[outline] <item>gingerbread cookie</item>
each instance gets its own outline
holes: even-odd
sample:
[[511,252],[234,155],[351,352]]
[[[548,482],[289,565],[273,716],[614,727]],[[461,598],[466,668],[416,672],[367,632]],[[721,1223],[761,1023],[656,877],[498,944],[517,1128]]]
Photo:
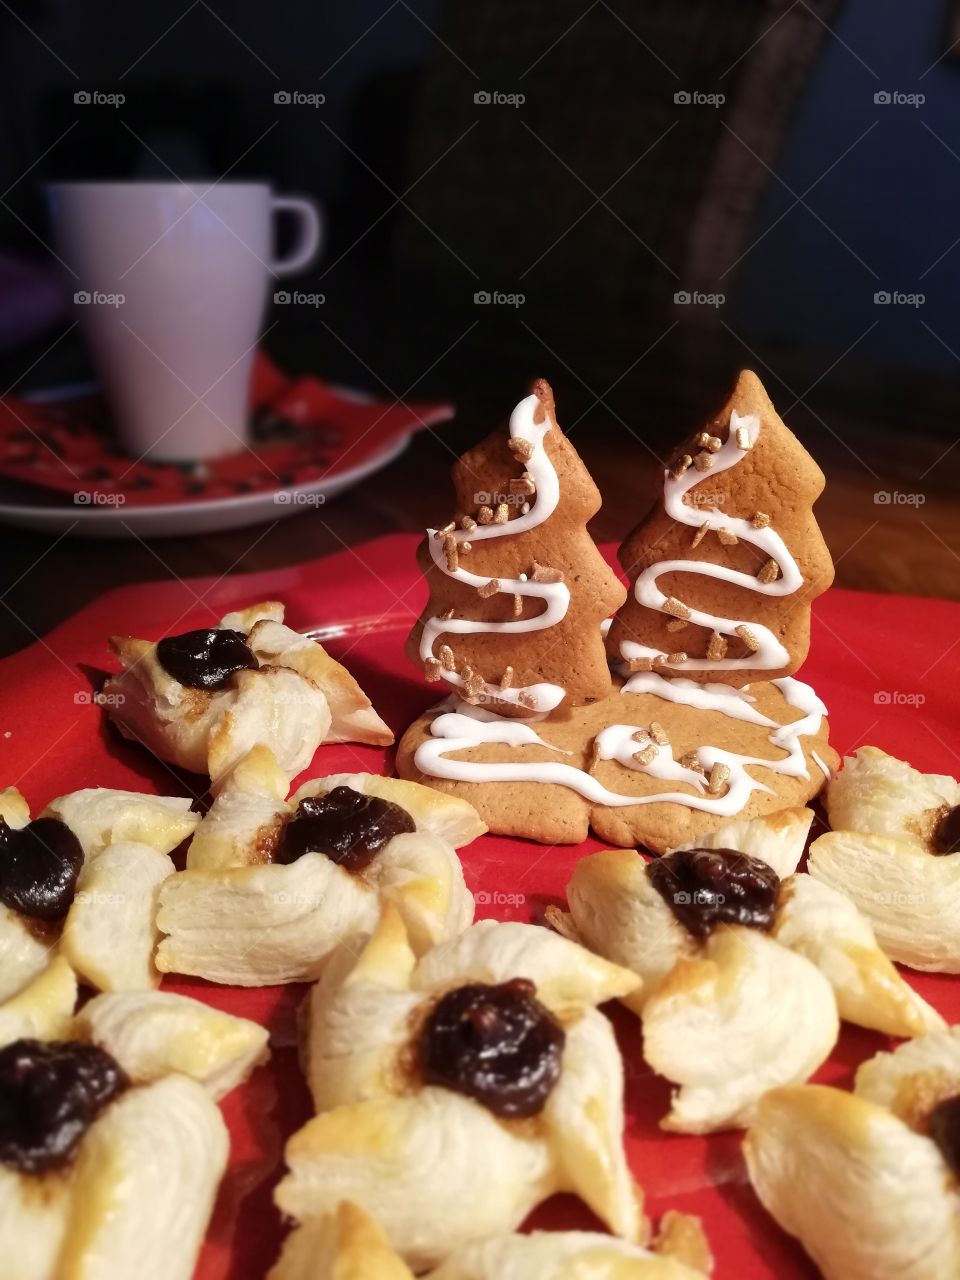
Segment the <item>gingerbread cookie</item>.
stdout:
[[[454,694],[414,722],[398,747],[398,773],[469,800],[491,831],[559,843],[581,841],[590,827],[605,841],[663,852],[725,825],[802,805],[819,791],[839,761],[827,743],[826,710],[814,690],[789,675],[807,652],[810,602],[832,579],[831,561],[809,508],[824,484],[820,471],[777,417],[754,374],[744,373],[724,413],[695,439],[703,443],[694,456],[682,451],[664,478],[663,501],[621,548],[621,562],[631,570],[635,589],[609,627],[608,650],[615,672],[602,680],[596,659],[601,606],[617,601],[608,576],[593,572],[583,521],[598,506],[592,484],[588,503],[581,465],[554,429],[548,389],[541,382],[511,417],[511,441],[519,440],[537,492],[533,505],[520,504],[520,538],[478,542],[484,577],[461,569],[462,542],[456,527],[430,532],[424,558],[432,601],[411,640],[411,655],[423,660],[428,678],[447,681]],[[528,627],[468,621],[447,604],[448,592],[468,590],[484,602],[530,582],[517,569],[553,531],[561,512],[567,522],[562,543],[552,542],[552,566],[562,565],[563,581],[533,583],[547,605]],[[455,474],[462,503],[470,475],[490,483],[497,445],[489,441],[463,461]],[[702,493],[699,480],[730,472],[727,494]],[[506,661],[509,641],[511,679],[497,681],[498,662]],[[442,643],[444,628],[458,634],[463,650]],[[503,504],[503,529],[512,529],[509,504]]]
[[498,430],[459,461],[452,472],[456,496],[456,517],[441,528],[429,530],[417,556],[430,590],[429,601],[410,638],[407,655],[423,667],[427,679],[447,687],[472,704],[482,703],[502,715],[523,716],[555,709],[562,702],[574,707],[604,697],[612,687],[599,624],[624,601],[625,591],[586,531],[586,523],[600,508],[600,494],[576,452],[557,426],[551,388],[541,379],[510,415],[509,433]]
[[744,685],[753,680],[789,676],[803,663],[809,647],[810,605],[833,581],[833,564],[811,509],[824,486],[824,476],[808,453],[781,421],[756,375],[744,370],[722,412],[676,451],[664,476],[662,495],[620,549],[620,560],[631,581],[631,594],[610,628],[606,643],[611,660],[629,660],[632,668],[672,672],[694,680]]
[[810,687],[793,678],[753,685],[748,691],[699,684],[649,671],[618,682],[606,700],[526,725],[462,704],[429,709],[411,725],[398,747],[398,773],[470,802],[491,831],[553,843],[576,843],[586,838],[590,827],[601,840],[624,847],[642,846],[659,853],[712,832],[735,817],[744,821],[803,804],[819,791],[840,761],[829,744],[825,707]]

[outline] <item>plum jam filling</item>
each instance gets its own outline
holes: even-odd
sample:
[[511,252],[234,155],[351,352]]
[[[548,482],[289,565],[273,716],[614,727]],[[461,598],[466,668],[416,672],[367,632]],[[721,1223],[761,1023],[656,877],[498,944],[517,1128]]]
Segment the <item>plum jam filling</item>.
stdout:
[[93,1045],[76,1042],[42,1042],[25,1038],[0,1049],[0,1163],[26,1174],[40,1174],[65,1166],[69,1161],[86,1132],[105,1106],[129,1084],[124,1072],[109,1054]]
[[935,853],[939,855],[960,852],[960,804],[948,810],[939,821],[933,835],[933,848]]
[[497,985],[469,984],[447,993],[437,1003],[422,1029],[419,1045],[420,1072],[425,1083],[439,1085],[471,1097],[498,1116],[506,1118],[529,1117],[540,1113],[559,1077],[566,1033],[548,1009],[537,1000],[533,983],[523,978]]
[[930,1136],[936,1144],[955,1176],[960,1177],[960,1095],[940,1102],[929,1115],[928,1122]]
[[20,828],[12,828],[0,816],[0,903],[27,916],[44,921],[57,921],[65,916],[73,900],[77,879],[84,860],[83,850],[77,837],[61,820],[43,816]]
[[760,859],[729,849],[693,849],[677,851],[647,863],[646,870],[652,884],[682,924],[696,937],[705,938],[718,924],[735,924],[768,931],[773,925],[778,902],[780,880],[775,871]]
[[398,805],[376,796],[362,794],[347,786],[338,786],[324,795],[301,800],[295,815],[285,826],[275,856],[277,862],[288,865],[310,851],[322,853],[349,871],[358,872],[366,868],[381,849],[396,835],[415,831],[416,825],[408,812]]
[[228,688],[232,678],[238,671],[258,668],[259,662],[247,644],[247,636],[242,632],[229,629],[213,628],[206,630],[197,630],[160,640],[157,645],[157,659],[166,672],[184,686],[214,692]]

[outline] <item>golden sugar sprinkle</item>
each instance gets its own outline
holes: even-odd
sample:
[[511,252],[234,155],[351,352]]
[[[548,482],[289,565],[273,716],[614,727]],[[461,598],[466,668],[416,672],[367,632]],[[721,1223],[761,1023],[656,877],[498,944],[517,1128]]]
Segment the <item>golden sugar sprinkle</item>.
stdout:
[[627,664],[628,668],[631,672],[647,672],[652,670],[653,664],[653,660],[648,657],[637,658],[629,659]]
[[491,507],[487,506],[481,506],[477,513],[477,520],[480,525],[488,525],[494,522],[494,513]]
[[771,517],[766,513],[758,511],[753,515],[751,522],[754,528],[760,529],[767,527],[771,524]]
[[696,772],[701,774],[705,774],[705,770],[696,751],[689,751],[679,759],[679,763],[682,767]]
[[667,745],[669,741],[668,735],[664,727],[658,722],[652,721],[650,725],[650,734],[654,741],[659,745]]
[[672,619],[666,623],[666,630],[669,632],[675,632],[686,628],[689,624],[688,622],[682,619]]
[[470,553],[472,550],[472,543],[465,540],[459,544],[459,548],[462,553]]
[[498,524],[508,523],[509,517],[509,505],[506,503],[499,503],[496,508],[493,518],[493,523]]
[[684,651],[677,651],[669,654],[667,659],[670,665],[675,666],[685,664],[688,660],[688,654]]
[[518,478],[513,478],[508,481],[507,488],[508,494],[515,495],[532,496],[536,491],[536,487],[532,477],[528,473],[524,473],[524,475]]
[[680,619],[689,620],[691,613],[689,607],[675,597],[668,597],[661,607],[662,612],[669,614]]
[[773,582],[778,578],[780,573],[779,566],[775,560],[771,558],[761,567],[757,574],[757,578],[759,582],[766,584]]
[[737,545],[739,539],[732,531],[724,527],[717,529],[717,535],[719,540],[722,545],[729,546]]
[[710,469],[713,465],[713,456],[710,452],[702,451],[697,453],[693,460],[694,465],[698,471],[704,472]]
[[644,766],[651,764],[657,757],[659,753],[655,745],[651,744],[634,754],[633,759]]
[[748,626],[743,625],[736,627],[736,633],[750,652],[757,652],[760,647],[760,643],[755,634]]
[[498,593],[501,589],[500,580],[493,578],[486,583],[476,588],[477,595],[484,599],[488,598]]
[[542,565],[538,561],[533,561],[532,569],[530,575],[531,580],[538,583],[547,584],[553,584],[563,582],[563,573],[559,570]]
[[747,428],[742,426],[737,428],[736,433],[736,440],[737,446],[740,450],[745,451],[751,448],[751,444],[749,432]]
[[528,709],[536,709],[536,700],[529,692],[521,692],[518,696],[518,704]]
[[728,647],[727,640],[718,632],[714,631],[712,634],[706,650],[706,657],[711,661],[720,661],[725,655]]
[[674,479],[680,478],[689,468],[693,464],[693,459],[690,454],[684,453],[674,465],[671,470],[671,474]]
[[461,518],[460,523],[461,529],[467,532],[473,532],[477,527],[477,521],[468,515],[466,515]]
[[514,594],[513,599],[513,614],[515,618],[519,618],[522,616],[523,608],[523,597],[519,594]]
[[514,668],[511,666],[507,666],[502,675],[499,684],[500,690],[508,690],[512,685],[514,674]]
[[728,782],[730,775],[730,769],[726,764],[718,762],[713,765],[710,774],[707,789],[710,794],[715,795],[719,794]]
[[425,679],[429,682],[435,682],[441,679],[441,663],[435,657],[429,657],[425,663]]
[[439,615],[440,619],[445,621],[449,620],[453,618],[455,612],[453,608],[448,608]]
[[451,535],[446,535],[443,541],[443,545],[448,571],[452,573],[456,572],[459,567],[459,560],[458,545],[456,539]]
[[454,522],[451,522],[442,528],[436,530],[434,535],[437,539],[442,541],[452,534],[455,528]]
[[455,660],[453,651],[449,645],[442,645],[439,650],[439,659],[443,669],[449,672],[455,671]]
[[696,531],[692,540],[692,547],[697,547],[706,535],[710,528],[709,522],[704,521]]
[[532,457],[534,450],[534,446],[530,441],[520,438],[510,438],[507,443],[510,450],[517,459],[522,462],[527,462]]

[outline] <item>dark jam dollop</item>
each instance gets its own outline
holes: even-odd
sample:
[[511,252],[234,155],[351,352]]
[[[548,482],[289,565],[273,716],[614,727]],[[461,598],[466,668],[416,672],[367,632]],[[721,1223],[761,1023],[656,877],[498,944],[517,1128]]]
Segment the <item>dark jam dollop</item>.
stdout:
[[698,938],[705,938],[717,924],[736,924],[769,931],[773,923],[778,902],[780,879],[774,870],[759,859],[731,849],[692,849],[674,852],[648,863],[646,869],[651,882],[683,925]]
[[928,1116],[928,1123],[930,1135],[954,1174],[960,1177],[960,1096],[941,1101]]
[[960,804],[948,810],[939,821],[934,831],[932,839],[934,853],[939,855],[960,852]]
[[472,984],[453,990],[440,999],[423,1027],[419,1046],[421,1075],[426,1083],[440,1085],[475,1099],[496,1115],[504,1118],[527,1117],[540,1113],[559,1076],[565,1033],[553,1015],[536,999],[534,983],[522,978],[498,985]]
[[308,852],[321,852],[350,872],[362,871],[385,844],[397,834],[413,832],[417,827],[408,812],[398,805],[375,796],[362,794],[347,786],[337,786],[324,795],[301,800],[295,815],[285,826],[276,854],[276,862],[290,864]]
[[157,643],[157,659],[164,670],[182,685],[213,692],[228,688],[234,674],[240,670],[255,669],[259,666],[258,660],[248,646],[246,634],[232,629],[214,628],[207,630],[198,630],[163,639]]
[[63,919],[73,900],[77,878],[84,861],[83,850],[77,837],[61,820],[50,817],[41,817],[20,828],[11,828],[0,816],[0,900],[5,906],[37,919],[51,921]]
[[97,1046],[75,1042],[43,1042],[24,1038],[0,1049],[0,1163],[25,1173],[39,1174],[65,1165],[99,1113],[129,1082],[114,1058]]

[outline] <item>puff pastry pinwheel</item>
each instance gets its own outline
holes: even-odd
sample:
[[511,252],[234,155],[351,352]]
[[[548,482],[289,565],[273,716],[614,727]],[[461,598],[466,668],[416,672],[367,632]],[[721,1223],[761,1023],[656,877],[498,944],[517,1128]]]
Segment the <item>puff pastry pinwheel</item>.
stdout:
[[200,817],[189,811],[189,801],[106,789],[87,789],[57,798],[32,822],[25,799],[13,788],[0,793],[0,1045],[22,1037],[52,1039],[64,1033],[76,1003],[78,978],[102,990],[139,989],[154,986],[160,980],[154,964],[156,886],[175,870],[168,853],[194,831]]
[[638,986],[637,977],[539,926],[484,921],[416,960],[399,913],[388,904],[374,935],[357,957],[341,947],[307,1000],[304,1063],[319,1114],[289,1140],[285,1156],[290,1170],[275,1192],[279,1208],[299,1221],[330,1214],[344,1198],[375,1214],[393,1246],[416,1271],[437,1264],[459,1246],[515,1229],[534,1206],[558,1191],[574,1191],[617,1234],[636,1243],[647,1229],[623,1152],[623,1071],[612,1027],[594,1005],[627,994]]
[[308,781],[287,802],[281,798],[286,786],[271,753],[261,746],[247,754],[230,776],[200,826],[188,852],[187,869],[164,884],[159,895],[158,926],[164,935],[156,954],[159,970],[200,976],[218,982],[251,987],[316,979],[327,955],[341,941],[374,930],[384,902],[393,903],[404,918],[415,950],[422,951],[469,925],[475,909],[454,847],[471,841],[486,829],[469,803],[416,784],[364,774],[339,775]]
[[944,1026],[941,1017],[906,984],[877,945],[869,925],[847,898],[801,873],[781,880],[767,863],[733,849],[683,849],[648,863],[630,850],[605,851],[579,861],[567,890],[571,917],[556,920],[559,927],[601,954],[639,974],[644,985],[624,1002],[643,1019],[645,1060],[678,1087],[662,1127],[675,1131],[701,1133],[750,1123],[759,1096],[771,1087],[805,1081],[827,1057],[837,1038],[839,1016],[894,1035],[913,1036]]
[[950,1280],[960,1274],[960,1042],[957,1028],[921,1037],[875,1057],[858,1069],[854,1093],[812,1085],[773,1090],[760,1100],[755,1121],[743,1143],[749,1176],[760,1200],[784,1230],[798,1238],[828,1280]]
[[111,636],[110,645],[124,669],[106,682],[103,690],[109,713],[124,736],[140,742],[161,759],[191,771],[209,774],[214,789],[253,745],[269,745],[285,775],[292,778],[309,764],[322,741],[351,741],[388,746],[394,738],[352,676],[317,643],[283,625],[284,606],[269,601],[226,615],[217,626],[163,639],[156,643],[124,636]]
[[832,831],[818,838],[810,848],[809,871],[815,878],[845,893],[870,920],[880,945],[890,958],[918,970],[957,973],[960,969],[960,783],[945,775],[925,774],[873,747],[863,747],[844,762],[843,770],[827,785],[826,803]]
[[754,819],[735,819],[710,832],[699,835],[695,840],[676,849],[708,848],[713,849],[733,849],[760,859],[772,867],[781,879],[794,873],[800,863],[814,816],[813,811],[805,806],[785,809]]
[[[701,1280],[710,1271],[686,1263],[681,1259],[609,1236],[585,1232],[537,1232],[525,1235],[507,1234],[458,1248],[436,1269],[426,1273],[424,1280]],[[267,1280],[413,1280],[413,1274],[394,1251],[380,1227],[365,1211],[345,1200],[333,1215],[308,1220],[289,1235],[278,1262],[268,1275]],[[693,1219],[684,1220],[699,1232],[699,1224]]]
[[[0,1049],[0,1257],[17,1260],[16,1280],[127,1280],[133,1275],[149,1280],[190,1280],[228,1156],[228,1133],[212,1095],[251,1066],[250,1035],[220,1014],[216,1029],[203,1024],[199,1013],[187,1012],[171,1019],[167,998],[149,994],[99,997],[75,1029],[89,1038],[47,1041],[20,1039]],[[200,1043],[192,1060],[177,1041],[191,1021]],[[173,1064],[193,1068],[198,1078],[166,1070]],[[174,1042],[165,1057],[159,1042],[169,1032]],[[139,1018],[129,1005],[131,999],[144,1001]],[[99,1042],[109,1042],[123,1062]]]

